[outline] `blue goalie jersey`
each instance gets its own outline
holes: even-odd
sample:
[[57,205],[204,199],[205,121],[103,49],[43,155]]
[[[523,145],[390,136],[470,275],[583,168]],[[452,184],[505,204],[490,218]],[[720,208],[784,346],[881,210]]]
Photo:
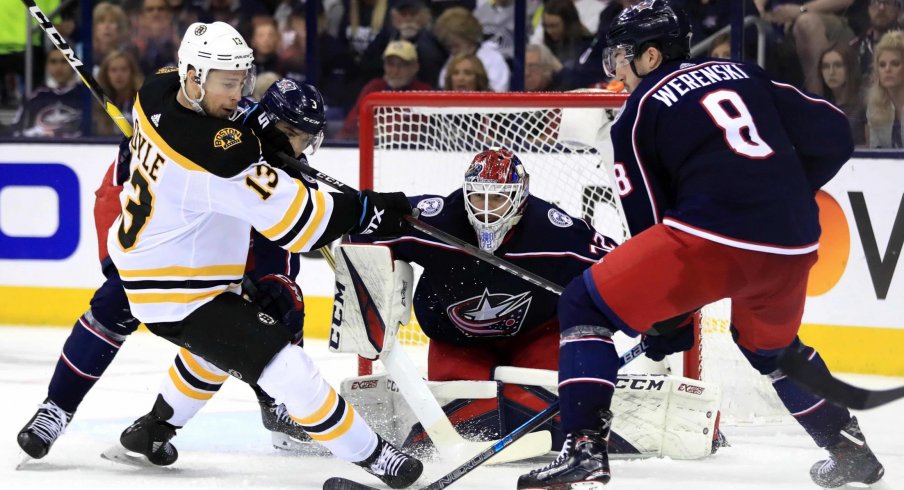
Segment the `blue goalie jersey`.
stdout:
[[[365,236],[352,236],[351,242],[385,244],[392,248],[395,258],[418,264],[424,268],[413,297],[414,312],[424,333],[432,339],[462,345],[471,345],[483,341],[515,336],[556,320],[558,296],[512,275],[420,232],[411,229],[406,235],[393,239],[371,239]],[[533,196],[529,196],[524,214],[494,254],[563,286],[616,246],[615,241],[599,234],[583,220],[573,218],[559,208]],[[476,245],[476,234],[466,215],[463,192],[458,190],[446,197],[425,195],[409,197],[412,206],[421,209],[420,219],[469,243]]]
[[853,143],[846,115],[825,100],[806,94],[791,86],[774,81],[756,65],[716,60],[666,63],[645,77],[630,97],[611,131],[614,148],[616,179],[632,235],[659,223],[733,247],[779,254],[803,254],[817,249],[820,232],[815,192],[832,178],[853,153]]

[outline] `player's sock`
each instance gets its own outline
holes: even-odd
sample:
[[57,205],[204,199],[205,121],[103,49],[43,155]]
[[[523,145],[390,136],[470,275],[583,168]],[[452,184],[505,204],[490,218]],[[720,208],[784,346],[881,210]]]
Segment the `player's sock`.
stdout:
[[182,348],[177,355],[161,385],[160,394],[172,409],[172,414],[165,422],[177,427],[182,427],[213,397],[227,379],[229,375],[212,364]]
[[118,352],[126,336],[114,332],[99,322],[90,309],[78,319],[65,343],[48,388],[48,398],[65,411],[71,413],[75,412],[85,396],[112,361]]
[[591,327],[582,332],[580,326],[564,332],[560,342],[559,377],[558,389],[561,409],[562,430],[567,434],[599,426],[599,413],[609,409],[614,390],[619,363],[619,358],[611,338],[597,335]]
[[[848,410],[813,394],[783,374],[779,371],[769,376],[773,378],[772,385],[780,399],[789,411],[820,447],[827,447],[837,444],[841,439],[841,430],[851,421],[851,416]],[[815,349],[799,344],[800,348],[810,350],[809,361],[828,373],[827,367]]]
[[324,381],[318,369],[304,350],[296,346],[289,345],[282,349],[267,365],[258,381],[259,386],[275,398],[276,402],[285,404],[289,414],[294,421],[302,426],[312,439],[325,446],[338,458],[351,462],[361,462],[370,456],[378,445],[378,437],[358,413]]

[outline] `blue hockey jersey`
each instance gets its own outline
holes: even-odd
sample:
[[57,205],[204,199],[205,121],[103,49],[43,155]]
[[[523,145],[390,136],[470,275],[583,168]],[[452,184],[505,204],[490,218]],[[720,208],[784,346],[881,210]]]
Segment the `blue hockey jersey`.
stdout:
[[[411,229],[406,235],[393,239],[374,239],[367,236],[353,236],[350,241],[383,244],[392,247],[395,258],[419,264],[424,268],[413,297],[414,312],[424,333],[432,339],[459,344],[474,344],[484,340],[511,337],[556,320],[558,296],[512,275],[420,232]],[[570,216],[559,208],[530,195],[522,218],[494,254],[563,286],[616,246],[616,242],[599,234],[584,221]],[[466,215],[463,192],[458,190],[445,197],[425,195],[409,197],[413,207],[421,209],[420,219],[469,243],[476,245],[476,234]]]
[[627,101],[611,131],[614,148],[616,181],[632,235],[660,222],[683,231],[733,247],[779,254],[803,254],[817,249],[820,230],[814,192],[831,179],[853,153],[853,142],[845,114],[828,102],[772,79],[757,65],[719,60],[705,60],[695,63],[670,61],[646,76]]

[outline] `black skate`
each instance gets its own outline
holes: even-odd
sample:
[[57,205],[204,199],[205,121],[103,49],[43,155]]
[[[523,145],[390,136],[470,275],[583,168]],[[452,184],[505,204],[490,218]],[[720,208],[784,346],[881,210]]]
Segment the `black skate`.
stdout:
[[48,398],[39,407],[36,413],[20,432],[17,437],[17,441],[22,450],[31,458],[40,459],[46,455],[56,440],[65,430],[73,415],[74,414],[65,411]]
[[314,453],[327,452],[319,447],[304,430],[302,426],[290,418],[284,404],[276,404],[274,399],[265,392],[258,386],[252,385],[260,405],[263,426],[271,432],[273,446],[277,449]]
[[374,452],[367,458],[361,462],[355,463],[378,478],[391,488],[398,489],[407,487],[414,483],[420,476],[423,470],[423,464],[418,460],[402,452],[378,435],[378,444]]
[[166,422],[173,414],[173,410],[159,394],[151,411],[137,420],[122,433],[120,439],[121,446],[115,446],[102,453],[103,458],[120,463],[136,466],[167,466],[173,464],[178,458],[178,452],[173,444],[168,441],[175,436],[178,428]]
[[517,489],[543,489],[547,490],[590,489],[600,488],[609,482],[611,476],[608,458],[608,439],[612,416],[611,412],[605,411],[600,414],[601,418],[601,427],[599,431],[584,430],[568,434],[561,451],[555,460],[545,467],[533,470],[527,474],[520,476],[517,485]]
[[884,468],[868,446],[858,424],[856,417],[852,417],[850,422],[841,431],[842,440],[833,446],[825,448],[829,451],[829,459],[816,462],[810,469],[811,479],[818,485],[824,488],[835,488],[850,483],[872,484],[878,482],[884,474]]

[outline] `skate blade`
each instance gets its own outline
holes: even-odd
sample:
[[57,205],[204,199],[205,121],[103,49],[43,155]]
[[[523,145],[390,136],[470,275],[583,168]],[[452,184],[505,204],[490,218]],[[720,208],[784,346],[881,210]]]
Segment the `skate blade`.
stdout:
[[16,465],[15,470],[17,471],[21,470],[26,467],[28,463],[34,459],[26,453],[24,451],[20,451],[19,455],[20,462]]
[[282,433],[273,431],[271,434],[271,441],[274,448],[279,450],[306,455],[330,455],[329,450],[314,441],[304,441],[296,439]]
[[166,467],[153,464],[143,455],[129,451],[123,446],[118,444],[111,447],[101,453],[101,458],[120,464],[142,468],[150,468],[158,469]]

